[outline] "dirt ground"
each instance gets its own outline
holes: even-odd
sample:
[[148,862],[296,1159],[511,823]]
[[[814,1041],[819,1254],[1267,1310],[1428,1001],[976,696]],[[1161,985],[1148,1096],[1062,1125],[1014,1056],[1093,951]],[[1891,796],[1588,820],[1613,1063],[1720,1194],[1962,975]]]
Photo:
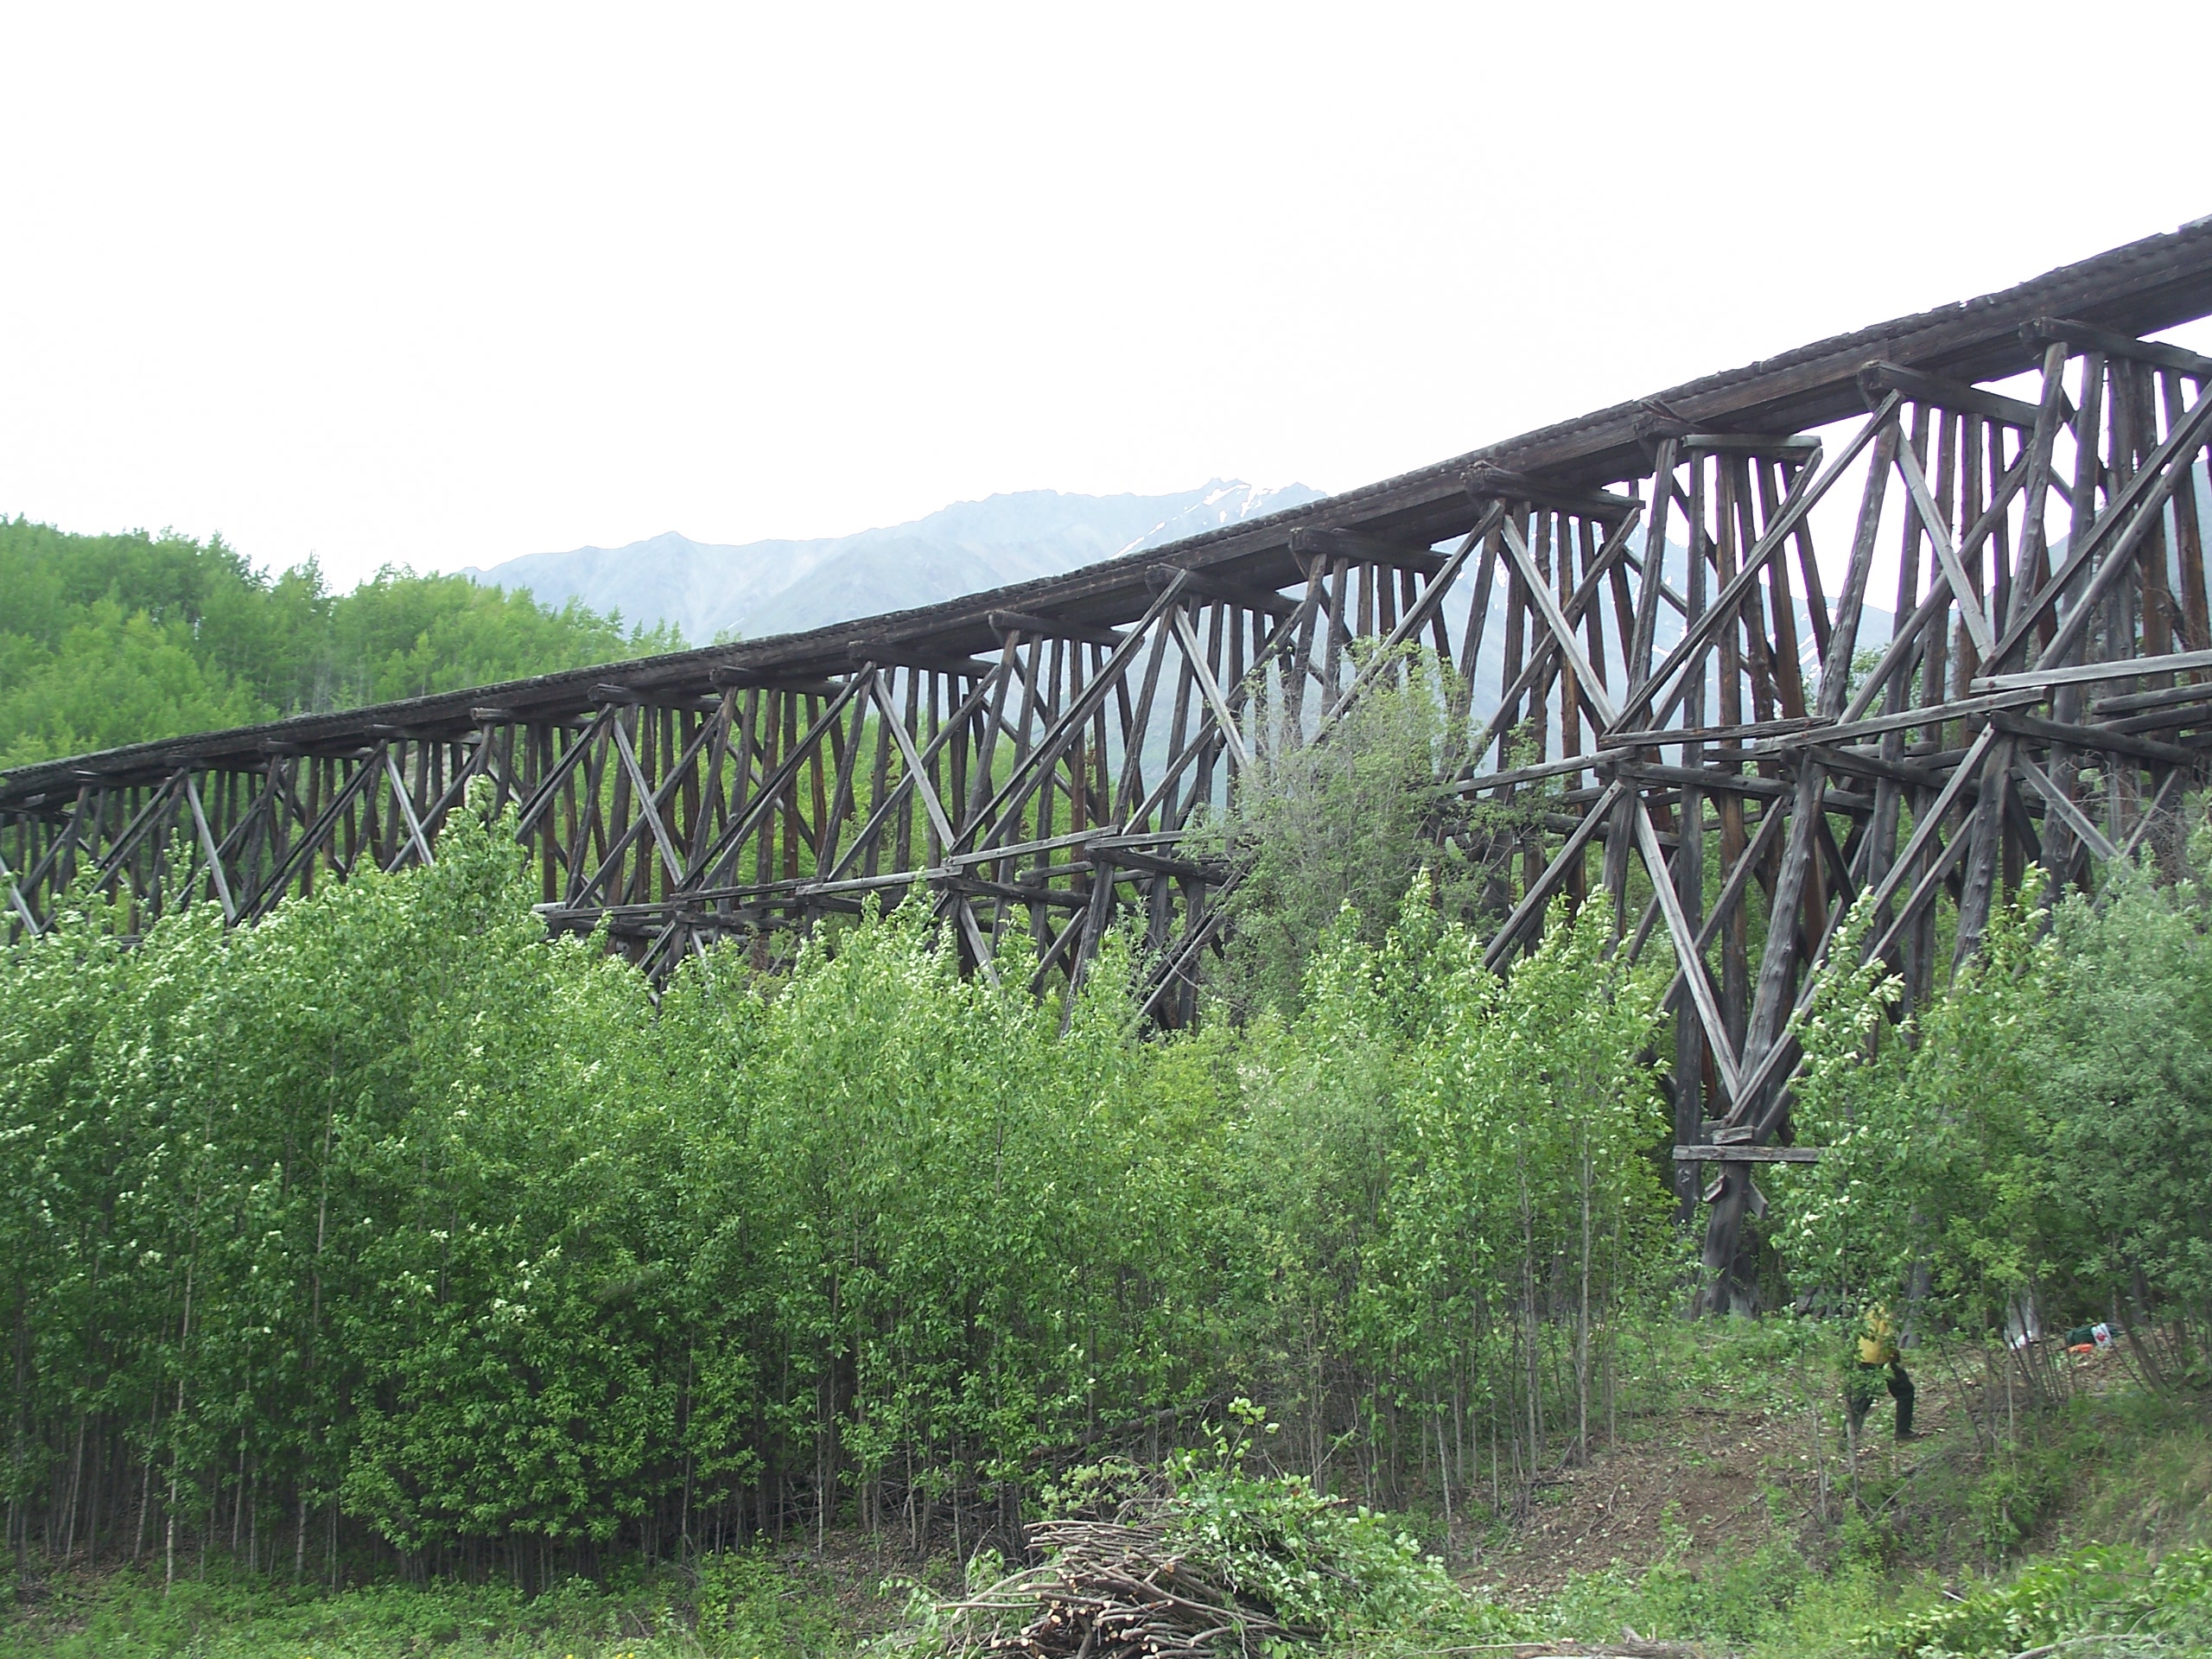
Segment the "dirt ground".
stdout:
[[[1679,1527],[1683,1563],[1692,1567],[1719,1554],[1746,1554],[1778,1531],[1795,1535],[1821,1514],[1840,1515],[1850,1473],[1834,1402],[1817,1415],[1803,1405],[1717,1404],[1687,1404],[1624,1429],[1617,1446],[1596,1449],[1587,1466],[1564,1468],[1534,1492],[1525,1522],[1505,1540],[1472,1552],[1466,1575],[1515,1602],[1527,1601],[1556,1589],[1572,1574],[1615,1566],[1638,1572],[1663,1558],[1673,1528]],[[1978,1439],[1967,1413],[2005,1422],[2001,1392],[1985,1402],[1981,1379],[1930,1363],[1915,1367],[1916,1441],[1900,1445],[1892,1438],[1892,1403],[1882,1395],[1870,1414],[1859,1452],[1861,1476],[1908,1476],[1929,1460],[1971,1453]],[[2126,1385],[2126,1355],[2114,1348],[2065,1360],[2071,1385],[2088,1393]]]
[[[1505,1542],[1477,1554],[1471,1575],[1516,1602],[1557,1589],[1571,1574],[1612,1566],[1640,1570],[1662,1557],[1673,1524],[1686,1535],[1686,1559],[1693,1561],[1727,1548],[1747,1550],[1769,1535],[1798,1499],[1818,1502],[1809,1418],[1800,1413],[1794,1422],[1763,1408],[1690,1407],[1637,1428],[1612,1450],[1599,1449],[1587,1466],[1565,1469],[1535,1491],[1526,1522]],[[1838,1447],[1827,1447],[1832,1481],[1840,1474]],[[1777,1516],[1770,1507],[1770,1492],[1786,1513]]]

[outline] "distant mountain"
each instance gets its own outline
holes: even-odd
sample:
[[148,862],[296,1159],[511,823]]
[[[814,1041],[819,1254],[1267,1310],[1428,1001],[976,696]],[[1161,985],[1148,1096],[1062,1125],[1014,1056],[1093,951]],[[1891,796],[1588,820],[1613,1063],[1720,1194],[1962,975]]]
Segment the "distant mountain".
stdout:
[[539,601],[556,606],[572,596],[600,613],[619,609],[626,622],[672,623],[695,645],[736,632],[754,639],[949,600],[970,592],[1046,576],[1316,499],[1322,493],[1295,484],[1273,489],[1217,480],[1197,490],[1160,496],[1092,496],[1033,490],[955,504],[918,520],[836,538],[703,545],[672,531],[618,548],[588,547],[526,556],[461,573],[486,585],[529,589]]

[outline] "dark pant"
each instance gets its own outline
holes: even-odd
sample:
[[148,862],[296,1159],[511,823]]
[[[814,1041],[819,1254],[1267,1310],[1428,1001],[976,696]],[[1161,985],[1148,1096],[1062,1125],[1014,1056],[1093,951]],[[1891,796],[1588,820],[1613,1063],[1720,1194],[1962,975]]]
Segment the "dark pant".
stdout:
[[1860,1430],[1885,1379],[1888,1391],[1896,1402],[1896,1431],[1900,1438],[1911,1434],[1915,1387],[1899,1361],[1885,1365],[1858,1363],[1847,1377],[1846,1392],[1853,1433]]

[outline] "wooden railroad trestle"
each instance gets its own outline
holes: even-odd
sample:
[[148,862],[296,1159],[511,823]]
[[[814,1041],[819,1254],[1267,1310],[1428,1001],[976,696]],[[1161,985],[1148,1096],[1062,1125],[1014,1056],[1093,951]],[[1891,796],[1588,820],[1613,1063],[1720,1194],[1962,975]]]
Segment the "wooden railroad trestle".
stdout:
[[[2139,337],[2212,312],[2212,223],[2199,221],[1980,299],[1828,340],[1329,499],[1045,581],[831,628],[22,767],[0,779],[0,872],[11,938],[40,931],[80,880],[116,896],[134,929],[171,906],[207,901],[240,923],[356,868],[430,860],[437,829],[479,777],[518,817],[554,929],[597,928],[652,976],[718,938],[770,941],[921,880],[955,931],[965,965],[988,972],[1009,927],[1034,937],[1036,990],[1080,975],[1106,928],[1127,918],[1154,950],[1147,1012],[1184,1021],[1234,868],[1179,844],[1269,746],[1313,741],[1398,658],[1355,646],[1422,642],[1477,691],[1472,752],[1446,782],[1473,804],[1546,791],[1541,813],[1522,812],[1492,963],[1529,944],[1551,895],[1604,887],[1630,950],[1663,931],[1680,963],[1670,995],[1676,1126],[1678,1198],[1709,1203],[1707,1258],[1725,1302],[1757,1162],[1787,1121],[1790,1014],[1850,904],[1871,889],[1882,910],[1872,942],[1923,999],[1974,949],[1997,893],[2039,862],[2060,886],[2135,849],[2174,813],[2212,743],[2212,654],[2202,512],[2211,359]],[[1816,524],[1842,537],[1827,564],[1815,556]],[[1955,906],[1955,932],[1939,939],[1937,895]],[[1753,904],[1777,920],[1751,950]]]

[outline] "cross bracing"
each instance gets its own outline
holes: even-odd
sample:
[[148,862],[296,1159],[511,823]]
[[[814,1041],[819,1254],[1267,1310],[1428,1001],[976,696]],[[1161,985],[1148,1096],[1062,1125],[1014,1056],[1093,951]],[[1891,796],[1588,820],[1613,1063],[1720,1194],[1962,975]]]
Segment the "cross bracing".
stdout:
[[355,869],[431,861],[439,827],[480,778],[529,850],[550,926],[594,930],[655,976],[718,939],[772,944],[920,883],[970,968],[990,973],[1010,929],[1033,939],[1037,990],[1079,976],[1109,927],[1134,930],[1151,949],[1147,1012],[1167,1025],[1186,1020],[1238,867],[1189,833],[1272,748],[1318,742],[1416,643],[1453,665],[1473,695],[1472,740],[1443,782],[1460,799],[1522,808],[1466,822],[1502,876],[1489,957],[1500,965],[1533,939],[1550,898],[1607,892],[1627,950],[1671,946],[1674,1065],[1679,1194],[1710,1203],[1708,1260],[1729,1262],[1758,1160],[1785,1154],[1791,1015],[1852,903],[1871,892],[1879,914],[1870,941],[1922,999],[1973,950],[1996,894],[2037,863],[2061,886],[2156,837],[2212,747],[2212,633],[2204,551],[2209,359],[2142,337],[2212,313],[2212,223],[2194,224],[1957,306],[1894,321],[1516,438],[1363,489],[1051,579],[821,630],[53,761],[0,778],[0,872],[11,938],[40,932],[79,882],[113,896],[129,929],[197,902],[241,923]]

